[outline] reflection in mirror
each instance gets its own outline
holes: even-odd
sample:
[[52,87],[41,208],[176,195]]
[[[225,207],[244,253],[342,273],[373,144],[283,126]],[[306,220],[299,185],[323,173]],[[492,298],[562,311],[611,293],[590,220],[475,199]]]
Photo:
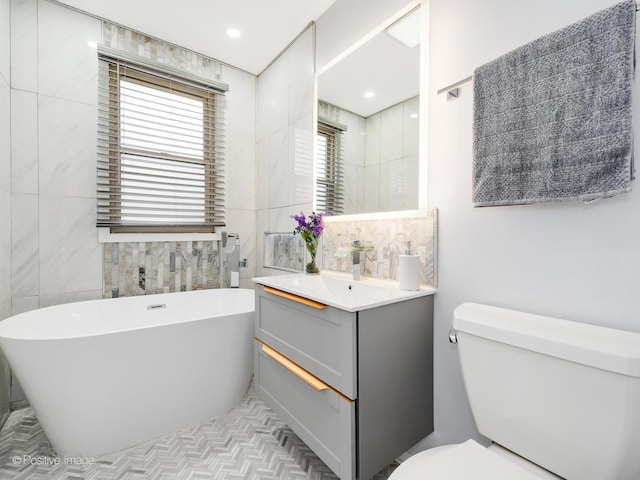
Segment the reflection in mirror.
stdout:
[[316,208],[320,211],[329,211],[340,214],[350,214],[418,209],[420,46],[420,13],[418,7],[372,38],[318,76],[318,130],[316,152]]

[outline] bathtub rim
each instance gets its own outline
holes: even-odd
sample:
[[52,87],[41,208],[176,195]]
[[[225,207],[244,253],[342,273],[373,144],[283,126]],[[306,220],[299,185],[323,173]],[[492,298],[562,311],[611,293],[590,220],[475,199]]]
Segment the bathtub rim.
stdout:
[[[170,325],[242,314],[252,314],[255,310],[255,288],[239,288],[227,289],[215,288],[186,291],[122,297],[78,301],[48,306],[13,315],[0,321],[0,344],[3,339],[18,341],[50,341],[70,339],[79,339],[88,337],[115,334],[128,331],[154,328]],[[172,302],[176,302],[179,296],[183,302],[190,296],[204,297],[212,294],[216,297],[227,295],[233,297],[243,295],[247,296],[245,303],[232,298],[233,311],[216,312],[212,305],[210,313],[200,315],[186,314],[184,310],[170,321],[139,325],[127,324],[125,328],[112,328],[89,333],[85,332],[75,334],[67,329],[51,331],[51,322],[64,321],[66,317],[43,320],[43,317],[63,313],[69,314],[75,308],[98,308],[111,302],[152,305]],[[47,334],[40,333],[40,325],[20,325],[26,318],[33,323],[45,321]]]

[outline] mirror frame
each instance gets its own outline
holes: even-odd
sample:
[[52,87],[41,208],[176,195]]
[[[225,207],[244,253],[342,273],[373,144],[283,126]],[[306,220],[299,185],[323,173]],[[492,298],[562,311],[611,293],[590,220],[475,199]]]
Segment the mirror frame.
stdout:
[[[427,173],[428,131],[428,13],[428,0],[413,0],[381,24],[322,67],[316,70],[314,77],[314,97],[313,114],[314,136],[318,125],[318,79],[320,75],[342,60],[391,25],[419,6],[421,10],[420,76],[419,105],[419,143],[418,154],[419,158],[418,191],[418,208],[414,210],[391,211],[350,214],[343,214],[332,217],[326,217],[325,221],[329,222],[333,219],[339,221],[397,218],[420,216],[425,215],[427,210]],[[316,163],[317,145],[314,140],[313,145],[313,195],[312,204],[315,211],[317,205],[317,193],[316,189],[317,175]]]

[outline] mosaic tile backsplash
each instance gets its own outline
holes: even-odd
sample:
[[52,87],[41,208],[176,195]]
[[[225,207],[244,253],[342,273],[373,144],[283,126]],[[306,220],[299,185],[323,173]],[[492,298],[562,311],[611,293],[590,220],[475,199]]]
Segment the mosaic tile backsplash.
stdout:
[[181,242],[151,242],[105,243],[103,255],[104,266],[103,298],[111,298],[214,288],[220,288],[220,258],[217,241],[183,241]]
[[[327,222],[320,242],[320,269],[348,273],[352,273],[352,257],[338,258],[333,256],[339,248],[349,248],[354,240],[359,240],[366,246],[373,246],[374,250],[361,253],[361,275],[370,277],[393,280],[397,280],[398,274],[399,255],[404,254],[407,241],[411,241],[413,253],[420,255],[421,275],[421,284],[437,287],[436,262],[436,239],[437,209],[430,209],[425,216],[390,219],[377,219],[356,221],[350,220],[342,220],[336,217]],[[283,233],[265,233],[265,251],[264,266],[283,270],[303,272],[307,257],[304,243],[299,236]]]
[[322,239],[322,269],[350,273],[352,269],[352,258],[334,258],[337,249],[350,247],[354,240],[359,240],[365,246],[372,245],[374,250],[361,253],[361,274],[365,276],[393,280],[397,280],[398,274],[399,255],[404,254],[407,241],[411,241],[413,253],[420,256],[421,273],[421,284],[437,287],[436,262],[436,239],[437,209],[429,209],[426,216],[391,219],[380,219],[353,221],[349,220],[343,221],[336,217],[327,222]]

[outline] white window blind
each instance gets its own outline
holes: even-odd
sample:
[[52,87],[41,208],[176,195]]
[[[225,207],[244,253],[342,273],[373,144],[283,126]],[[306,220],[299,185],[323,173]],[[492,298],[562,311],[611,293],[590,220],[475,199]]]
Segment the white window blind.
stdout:
[[99,60],[99,104],[97,185],[98,211],[97,225],[110,227],[118,231],[212,231],[215,226],[224,225],[224,92],[208,85],[180,78],[170,73],[155,71],[101,54]]
[[316,141],[316,172],[317,210],[323,212],[330,212],[334,214],[343,213],[344,197],[344,179],[342,153],[342,136],[343,128],[319,120]]

